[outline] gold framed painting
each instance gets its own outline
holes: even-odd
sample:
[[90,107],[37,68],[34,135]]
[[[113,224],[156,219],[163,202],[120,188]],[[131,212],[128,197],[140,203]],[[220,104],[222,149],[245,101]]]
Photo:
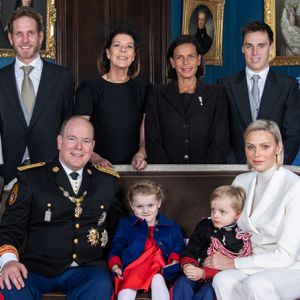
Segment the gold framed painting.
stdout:
[[[39,12],[43,18],[44,34],[44,40],[40,52],[42,57],[50,59],[56,59],[55,25],[56,19],[56,11],[55,0],[26,0],[26,5]],[[22,6],[24,1],[18,0],[0,0],[0,57],[15,57],[15,52],[11,47],[8,40],[8,30],[7,25],[10,14],[16,9],[20,6]]]
[[195,35],[199,42],[203,56],[207,65],[223,65],[222,56],[222,47],[223,25],[224,4],[226,0],[185,0],[183,1],[182,34],[188,34]]
[[272,65],[300,65],[300,0],[264,0],[264,20],[272,29],[274,33],[274,45],[270,59]]

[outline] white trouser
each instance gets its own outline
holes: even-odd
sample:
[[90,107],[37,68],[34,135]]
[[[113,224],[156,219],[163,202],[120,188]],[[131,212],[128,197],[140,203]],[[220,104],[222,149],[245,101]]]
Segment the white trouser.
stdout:
[[300,298],[300,271],[285,269],[270,269],[264,271],[258,272],[254,274],[248,275],[238,270],[228,270],[222,271],[216,274],[213,280],[213,284],[218,300],[263,300],[268,299],[273,300],[286,299],[290,300]]
[[[170,297],[169,292],[164,279],[161,274],[155,274],[152,279],[151,286],[151,299],[154,300],[170,300]],[[118,295],[118,300],[135,300],[137,292],[136,290],[130,289],[123,289]]]

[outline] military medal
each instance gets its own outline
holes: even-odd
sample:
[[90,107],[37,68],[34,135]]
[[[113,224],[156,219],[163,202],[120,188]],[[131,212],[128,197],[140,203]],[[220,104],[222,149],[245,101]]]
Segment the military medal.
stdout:
[[50,210],[51,206],[51,203],[48,203],[47,206],[48,208],[45,212],[44,221],[47,222],[51,222],[51,208]]
[[91,245],[92,246],[97,246],[99,243],[99,233],[97,229],[92,228],[90,229],[89,230],[89,234],[87,235],[88,241]]
[[78,218],[79,218],[82,212],[81,203],[83,200],[83,198],[81,201],[81,198],[75,198],[75,202],[76,200],[75,205],[76,203],[75,212],[75,217]]
[[100,238],[101,243],[101,247],[105,247],[108,241],[108,232],[104,229],[101,235],[101,240]]
[[101,241],[101,247],[105,247],[108,241],[108,234],[106,230],[104,229],[101,234],[101,238],[100,239],[100,235],[97,229],[92,228],[90,229],[89,230],[89,234],[87,235],[88,241],[91,245],[92,246],[97,246]]
[[69,192],[64,190],[62,187],[59,187],[59,189],[63,192],[63,196],[67,198],[73,203],[77,206],[75,207],[74,212],[74,216],[77,218],[79,218],[82,213],[83,209],[82,210],[81,203],[83,202],[84,198],[87,195],[87,191],[86,191],[79,197],[77,197],[71,196]]
[[99,218],[97,224],[99,226],[103,225],[106,219],[107,215],[106,211],[105,213],[104,211]]

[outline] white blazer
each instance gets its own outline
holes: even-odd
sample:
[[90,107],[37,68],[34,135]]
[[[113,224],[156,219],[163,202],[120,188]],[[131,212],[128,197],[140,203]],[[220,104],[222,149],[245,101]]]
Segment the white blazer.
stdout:
[[250,274],[266,269],[279,268],[288,268],[300,270],[300,177],[285,168],[281,167],[275,171],[269,183],[266,187],[262,198],[258,200],[255,208],[250,217],[257,172],[252,172],[239,175],[234,180],[233,185],[243,187],[247,195],[244,208],[238,222],[238,226],[244,231],[252,232],[251,242],[252,240],[253,253],[251,257],[234,258],[235,267],[241,271]]

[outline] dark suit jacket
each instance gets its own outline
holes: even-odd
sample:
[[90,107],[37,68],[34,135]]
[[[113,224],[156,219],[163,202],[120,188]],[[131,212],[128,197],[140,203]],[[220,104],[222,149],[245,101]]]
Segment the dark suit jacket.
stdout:
[[[268,119],[276,122],[281,130],[284,146],[284,164],[291,164],[296,156],[299,148],[300,130],[300,99],[299,88],[297,82],[294,78],[275,72],[270,69],[266,81],[261,101],[258,119]],[[246,128],[252,121],[250,103],[248,92],[245,69],[243,71],[225,78],[221,79],[220,83],[225,86],[228,102],[228,108],[230,125],[231,141],[235,157],[231,163],[245,163],[246,159],[244,149],[243,133]]]
[[14,71],[14,63],[0,69],[0,127],[2,138],[2,143],[4,164],[0,168],[0,175],[4,177],[6,183],[18,175],[16,169],[21,163],[27,145],[30,154],[31,162],[46,161],[51,161],[57,156],[57,149],[56,138],[64,119],[72,114],[73,107],[74,87],[74,81],[71,72],[60,66],[44,61],[43,62],[43,68],[40,82],[33,113],[29,126],[26,123],[18,95],[16,81]]
[[[81,204],[82,212],[79,217],[75,216],[74,210],[76,206],[59,187],[61,187],[71,196],[75,196],[67,176],[59,162],[53,162],[45,165],[21,171],[18,180],[19,190],[14,188],[6,204],[6,209],[0,227],[0,250],[2,245],[12,245],[19,251],[21,262],[31,271],[47,276],[54,276],[62,273],[68,268],[74,259],[81,266],[91,265],[98,266],[105,265],[105,251],[108,246],[103,239],[108,231],[109,240],[112,236],[111,230],[123,214],[123,207],[118,197],[118,178],[107,173],[102,172],[91,166],[84,167],[82,181],[77,197],[85,194]],[[45,212],[50,208],[51,214],[51,220],[45,220]],[[19,250],[26,239],[23,251]]]
[[198,79],[196,90],[187,111],[185,111],[178,88],[178,82],[174,81],[167,85],[155,87],[147,102],[145,130],[146,148],[150,163],[182,164],[191,163],[195,164],[204,163],[224,163],[230,147],[229,142],[229,132],[227,112],[226,97],[223,87],[215,85],[207,85]]

